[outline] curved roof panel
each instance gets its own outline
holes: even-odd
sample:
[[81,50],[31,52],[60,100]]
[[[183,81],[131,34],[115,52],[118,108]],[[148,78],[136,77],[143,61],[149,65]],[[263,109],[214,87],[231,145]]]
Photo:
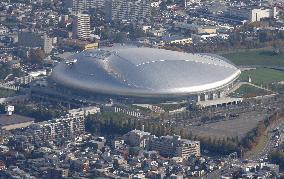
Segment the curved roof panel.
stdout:
[[101,93],[114,95],[141,96],[186,95],[208,91],[222,87],[236,79],[240,73],[239,69],[225,60],[221,57],[211,54],[192,54],[167,50],[162,49],[131,47],[122,47],[106,48],[84,51],[69,58],[64,62],[57,65],[53,71],[52,76],[55,81],[64,85],[81,90],[85,90],[97,93]]

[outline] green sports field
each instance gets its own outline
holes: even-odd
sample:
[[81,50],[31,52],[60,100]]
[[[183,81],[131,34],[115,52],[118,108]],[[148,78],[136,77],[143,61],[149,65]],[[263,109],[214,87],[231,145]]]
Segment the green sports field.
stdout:
[[239,52],[235,52],[220,54],[225,57],[229,60],[233,62],[235,64],[239,66],[261,65],[264,66],[283,66],[284,68],[284,52],[281,53],[277,55],[275,55],[271,49],[260,49],[262,50],[256,49],[258,50],[250,50]]
[[246,85],[243,85],[238,89],[234,92],[230,94],[231,97],[246,98],[254,97],[258,96],[262,96],[271,94],[272,92],[267,91],[250,85],[244,84]]
[[16,95],[16,91],[6,89],[2,88],[0,88],[0,98],[4,98]]
[[245,71],[244,70],[240,76],[240,80],[243,81],[248,81],[249,76],[251,77],[252,81],[253,84],[262,85],[266,85],[277,82],[282,81],[284,81],[284,71],[275,70],[266,68],[259,68],[255,70]]

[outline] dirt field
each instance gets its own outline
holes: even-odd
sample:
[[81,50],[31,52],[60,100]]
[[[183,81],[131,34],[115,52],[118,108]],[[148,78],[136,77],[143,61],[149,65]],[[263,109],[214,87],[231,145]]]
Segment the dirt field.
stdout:
[[214,123],[206,124],[205,124],[201,126],[188,126],[187,129],[189,129],[195,135],[200,136],[204,136],[208,137],[209,136],[219,138],[237,136],[241,138],[249,131],[254,128],[255,128],[259,121],[264,119],[266,114],[265,113],[255,112],[249,112],[251,113],[241,114],[238,118],[234,118],[233,120],[222,121]]

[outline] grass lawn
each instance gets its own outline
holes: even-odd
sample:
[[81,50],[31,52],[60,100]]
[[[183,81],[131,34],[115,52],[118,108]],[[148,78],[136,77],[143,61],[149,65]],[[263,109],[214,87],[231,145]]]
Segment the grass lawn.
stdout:
[[259,96],[263,96],[266,95],[271,94],[271,93],[265,90],[249,85],[245,84],[246,85],[243,85],[238,89],[229,95],[233,97],[243,98],[247,98]]
[[278,55],[274,55],[271,49],[262,49],[260,50],[250,50],[246,51],[238,52],[227,53],[221,54],[223,56],[234,63],[235,64],[239,66],[259,65],[270,66],[283,66],[284,68],[284,52]]
[[157,106],[161,107],[163,109],[167,112],[172,111],[178,109],[179,109],[186,106],[186,104],[158,104]]
[[3,98],[12,96],[16,94],[16,91],[11,90],[7,89],[0,88],[0,98]]
[[253,85],[254,84],[261,85],[265,85],[270,84],[274,82],[284,81],[284,72],[282,71],[270,69],[264,68],[258,68],[260,69],[245,71],[244,70],[240,76],[240,80],[243,81],[248,81],[249,76],[251,77]]

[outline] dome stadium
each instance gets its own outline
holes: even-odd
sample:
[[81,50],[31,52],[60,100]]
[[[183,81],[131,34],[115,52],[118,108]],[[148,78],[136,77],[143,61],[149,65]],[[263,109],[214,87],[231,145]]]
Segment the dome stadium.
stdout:
[[95,94],[100,94],[131,97],[148,97],[152,98],[175,97],[195,95],[217,91],[225,89],[237,79],[241,72],[238,68],[229,62],[225,58],[212,54],[193,54],[168,50],[142,47],[121,46],[119,47],[109,47],[91,50],[87,50],[72,56],[60,63],[53,69],[52,78],[55,82],[63,86],[84,92]]

